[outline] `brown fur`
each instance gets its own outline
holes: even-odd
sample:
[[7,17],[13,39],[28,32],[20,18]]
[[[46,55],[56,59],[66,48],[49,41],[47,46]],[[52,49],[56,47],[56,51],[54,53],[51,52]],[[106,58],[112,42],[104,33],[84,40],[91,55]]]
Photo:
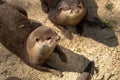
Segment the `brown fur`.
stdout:
[[80,22],[84,17],[86,14],[86,9],[82,1],[80,0],[41,0],[42,4],[42,8],[44,12],[47,12],[50,20],[55,24],[63,26],[75,26],[80,23]]
[[44,26],[40,26],[42,27],[39,27],[33,31],[32,32],[30,35],[27,40],[27,46],[26,46],[28,53],[31,64],[40,65],[44,63],[48,58],[49,60],[49,58],[51,54],[54,50],[57,45],[59,40],[59,36],[52,30],[51,29]]
[[15,6],[14,7],[6,3],[4,3],[0,5],[0,42],[9,50],[15,54],[23,60],[24,62],[33,67],[36,69],[44,71],[52,72],[54,74],[62,76],[62,73],[60,71],[53,69],[52,69],[48,67],[43,65],[44,63],[50,56],[53,52],[55,49],[55,52],[58,48],[56,47],[59,40],[59,37],[54,31],[47,27],[43,26],[37,27],[39,26],[33,26],[32,23],[26,16],[22,11],[21,13],[21,9],[17,8],[14,8]]

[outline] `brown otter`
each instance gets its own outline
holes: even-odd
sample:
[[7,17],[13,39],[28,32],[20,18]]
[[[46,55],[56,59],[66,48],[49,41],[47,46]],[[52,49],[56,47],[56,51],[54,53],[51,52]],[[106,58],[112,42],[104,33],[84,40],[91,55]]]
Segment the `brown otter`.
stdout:
[[[39,26],[33,26],[31,21],[25,16],[27,15],[23,13],[22,9],[13,8],[15,7],[14,5],[14,7],[6,3],[2,4],[1,3],[0,8],[0,41],[6,48],[14,53],[19,57],[26,63],[31,66],[39,70],[48,71],[53,73],[54,74],[62,76],[61,72],[55,69],[47,67],[49,66],[43,63],[51,56],[52,50],[54,52],[58,51],[57,52],[61,53],[61,51],[58,45],[57,44],[59,40],[59,37],[54,31],[47,27],[43,26],[37,27]],[[60,57],[61,59],[63,58],[61,57]],[[84,77],[83,75],[82,77]]]
[[52,73],[57,75],[62,76],[62,75],[61,71],[47,67],[44,64],[45,62],[50,56],[53,52],[54,51],[61,52],[63,51],[57,51],[60,50],[58,46],[57,45],[60,38],[53,30],[47,27],[43,26],[36,26],[32,25],[32,23],[27,17],[24,13],[25,10],[22,10],[22,8],[14,7],[11,5],[7,3],[2,3],[4,4],[0,4],[0,42],[9,50],[15,54],[19,57],[27,64],[35,68],[36,69],[44,71],[52,72]]
[[[81,1],[83,0],[41,0],[41,2],[42,8],[44,12],[48,13],[48,16],[49,18],[54,24],[62,26],[66,28],[66,26],[75,26],[80,25],[78,24],[82,21],[85,16],[87,11],[83,2]],[[77,26],[79,27],[81,26]]]

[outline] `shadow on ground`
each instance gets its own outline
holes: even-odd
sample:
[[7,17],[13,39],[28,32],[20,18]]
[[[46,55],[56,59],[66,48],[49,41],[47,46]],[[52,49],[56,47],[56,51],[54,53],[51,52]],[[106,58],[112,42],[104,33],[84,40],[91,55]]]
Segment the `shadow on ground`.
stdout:
[[[110,29],[110,26],[99,18],[97,11],[98,11],[98,7],[96,2],[94,1],[96,0],[87,0],[83,1],[87,8],[88,13],[85,20],[84,21],[84,31],[83,36],[91,38],[94,40],[106,45],[110,47],[114,47],[118,45],[119,45],[117,36],[116,36],[114,31],[111,27]],[[80,25],[79,27],[81,27]]]
[[[83,2],[85,5],[87,9],[88,13],[85,20],[83,20],[79,26],[78,28],[77,26],[77,30],[80,31],[80,34],[82,30],[81,30],[82,28],[80,27],[84,26],[83,30],[84,28],[84,31],[83,36],[91,38],[94,40],[106,45],[110,47],[114,47],[118,45],[119,43],[118,44],[118,39],[115,34],[115,33],[112,28],[110,28],[108,24],[107,24],[103,21],[102,21],[98,15],[98,8],[97,4],[95,0],[83,0]],[[30,8],[31,5],[32,7],[32,3],[29,2],[28,4],[26,0],[26,4],[24,5],[20,3],[23,3],[19,0],[13,0],[15,1],[11,0],[4,0],[8,2],[9,2],[18,6],[21,6],[26,9],[26,8]],[[69,27],[69,28],[68,30],[72,33],[76,33],[75,30],[76,30],[75,27]],[[73,39],[73,35],[71,33],[69,36],[68,34],[68,39]],[[35,4],[39,4],[41,3],[37,3]]]
[[[111,28],[110,28],[111,26],[109,25],[101,19],[100,18],[98,15],[98,8],[97,4],[95,0],[83,0],[83,4],[84,3],[86,7],[88,12],[85,19],[79,24],[77,25],[77,29],[76,29],[74,28],[76,27],[69,27],[68,29],[68,33],[66,34],[64,34],[65,32],[64,30],[63,34],[64,35],[67,37],[67,38],[72,40],[73,38],[73,34],[70,33],[75,33],[76,35],[76,31],[77,30],[77,33],[81,34],[86,37],[92,38],[94,40],[106,45],[110,47],[114,47],[118,45],[119,43],[118,44],[118,39],[116,35],[115,34],[114,30]],[[83,30],[83,35],[82,33]],[[104,5],[103,6],[104,8]]]
[[4,80],[23,80],[17,77],[9,77],[6,79]]
[[51,58],[47,61],[47,64],[56,69],[60,70],[60,71],[75,72],[81,73],[88,64],[90,61],[90,60],[82,55],[78,55],[78,54],[73,52],[70,50],[63,47],[60,48],[64,51],[64,52],[66,56],[67,60],[67,62],[62,62],[58,55],[57,54],[53,54]]

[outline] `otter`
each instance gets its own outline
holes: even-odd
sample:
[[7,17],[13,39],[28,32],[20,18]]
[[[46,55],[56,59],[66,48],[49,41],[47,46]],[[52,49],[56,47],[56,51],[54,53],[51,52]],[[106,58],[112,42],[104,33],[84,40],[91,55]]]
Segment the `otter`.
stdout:
[[[25,10],[9,4],[7,3],[3,3],[1,4],[0,5],[0,41],[2,44],[4,46],[10,51],[19,57],[27,64],[32,67],[39,70],[44,71],[50,72],[56,75],[61,76],[62,76],[62,72],[58,70],[52,68],[46,65],[45,63],[49,58],[53,52],[61,52],[57,54],[61,57],[62,60],[61,54],[63,52],[58,50],[60,50],[58,43],[60,39],[60,38],[55,31],[54,31],[48,27],[40,25],[35,26],[31,20],[27,18]],[[65,60],[64,58],[63,62]]]
[[[51,21],[52,22],[56,25],[59,25],[59,28],[63,30],[64,31],[65,31],[67,27],[65,26],[72,26],[81,27],[80,24],[80,23],[84,18],[86,15],[87,11],[85,6],[83,2],[81,1],[83,0],[41,0],[42,10],[47,13],[48,13],[48,17]],[[62,27],[62,28],[60,27],[61,25]]]
[[[17,7],[13,5],[11,5],[7,3],[4,3],[0,4],[0,41],[3,45],[4,46],[10,51],[19,57],[27,64],[32,67],[38,70],[50,72],[56,75],[61,76],[62,76],[62,72],[58,70],[53,68],[45,63],[49,58],[53,52],[58,53],[59,56],[61,60],[65,62],[67,60],[62,58],[64,57],[60,55],[63,54],[64,54],[60,48],[58,44],[60,38],[57,34],[56,32],[49,28],[45,26],[41,25],[36,25],[38,26],[33,25],[33,22],[32,22],[28,19],[26,14],[27,14],[24,9]],[[85,79],[89,76],[91,68],[88,64],[87,71],[89,72],[83,72],[81,77]],[[87,76],[84,76],[84,74],[87,74]],[[86,70],[87,69],[83,70],[86,71]],[[77,79],[82,79],[80,78],[79,78]],[[90,64],[91,66],[91,63]]]

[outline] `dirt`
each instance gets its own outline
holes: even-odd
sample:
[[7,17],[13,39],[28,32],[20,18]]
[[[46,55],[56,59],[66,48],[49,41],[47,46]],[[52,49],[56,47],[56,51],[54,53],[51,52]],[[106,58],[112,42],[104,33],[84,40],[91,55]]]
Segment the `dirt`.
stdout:
[[[118,0],[84,0],[84,2],[87,7],[88,12],[87,17],[88,22],[85,23],[84,28],[84,32],[82,36],[79,35],[75,33],[75,26],[73,29],[71,26],[70,30],[73,34],[72,39],[69,39],[62,34],[61,30],[60,30],[53,24],[51,22],[48,18],[46,14],[42,11],[40,1],[38,0],[6,0],[6,1],[19,6],[23,8],[27,11],[28,15],[29,18],[37,21],[40,22],[44,25],[48,26],[57,32],[61,37],[60,43],[59,43],[61,47],[64,51],[67,57],[68,61],[67,63],[60,62],[59,56],[53,53],[52,57],[50,59],[47,63],[57,69],[63,71],[64,76],[62,77],[58,77],[50,73],[46,72],[39,71],[32,68],[27,65],[21,60],[16,56],[6,49],[1,45],[0,46],[0,80],[76,80],[77,77],[80,76],[81,72],[82,72],[89,62],[92,59],[95,63],[95,69],[94,67],[92,73],[91,77],[91,80],[120,80],[120,1]],[[93,22],[96,24],[91,24]],[[112,23],[108,23],[111,22],[112,20]]]

